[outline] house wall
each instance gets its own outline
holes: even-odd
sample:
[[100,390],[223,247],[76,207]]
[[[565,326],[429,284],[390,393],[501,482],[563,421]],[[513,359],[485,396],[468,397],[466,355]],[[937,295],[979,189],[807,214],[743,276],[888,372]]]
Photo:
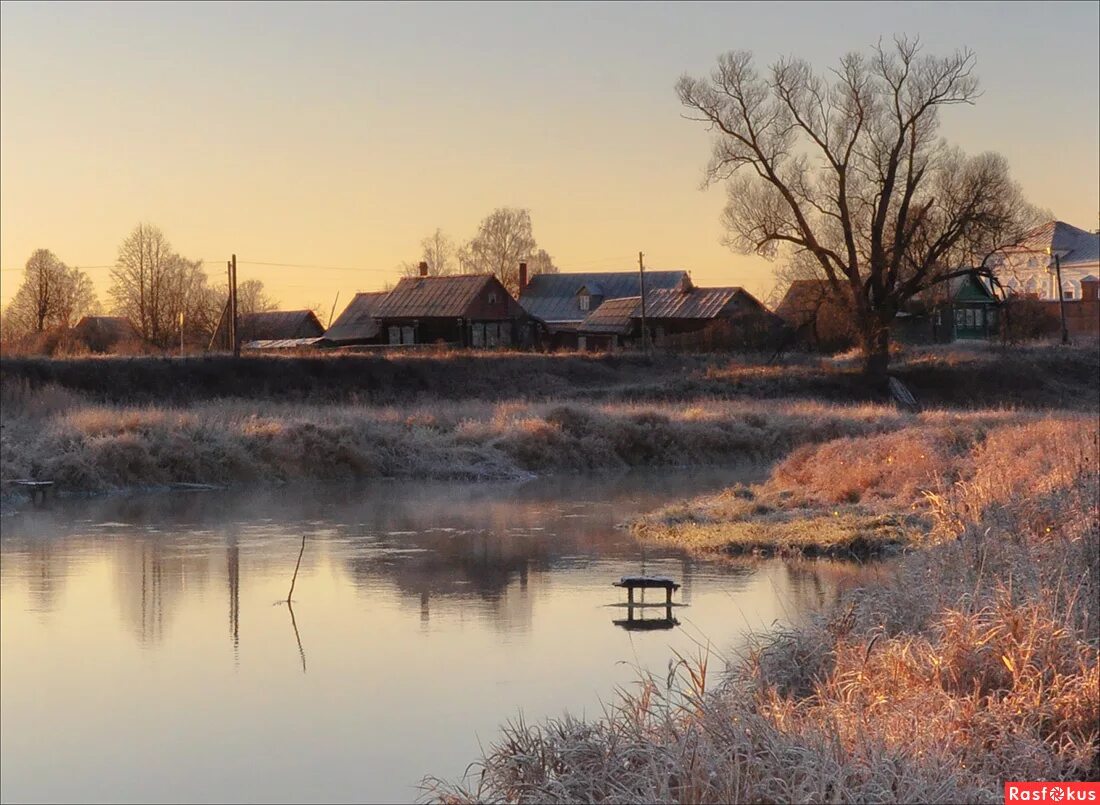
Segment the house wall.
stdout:
[[[1044,253],[1036,252],[1010,253],[1001,257],[1001,262],[995,266],[994,272],[1008,293],[1035,294],[1040,300],[1058,301],[1056,274],[1053,259]],[[1082,293],[1081,280],[1091,274],[1096,275],[1100,270],[1097,263],[1078,265],[1063,265],[1061,269],[1063,288],[1066,299],[1081,299]]]
[[381,343],[395,345],[444,343],[460,347],[483,348],[509,347],[522,344],[532,336],[525,320],[462,320],[448,317],[439,318],[401,319],[381,318],[382,330]]

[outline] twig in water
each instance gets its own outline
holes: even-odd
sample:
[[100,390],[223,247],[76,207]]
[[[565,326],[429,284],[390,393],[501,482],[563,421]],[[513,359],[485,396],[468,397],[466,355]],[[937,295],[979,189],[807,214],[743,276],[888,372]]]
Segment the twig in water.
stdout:
[[286,601],[288,605],[291,603],[291,599],[301,561],[305,546],[306,539],[306,535],[303,533],[300,552],[298,557],[291,584]]

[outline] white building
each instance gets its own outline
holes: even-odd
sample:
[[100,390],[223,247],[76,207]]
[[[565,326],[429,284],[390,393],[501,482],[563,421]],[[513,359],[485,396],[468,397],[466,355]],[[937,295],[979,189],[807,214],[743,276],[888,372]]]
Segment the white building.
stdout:
[[1100,275],[1100,234],[1078,228],[1061,221],[1052,221],[1030,232],[1019,245],[1006,248],[989,259],[988,264],[1008,293],[1035,294],[1041,299],[1058,300],[1054,254],[1060,258],[1063,295],[1066,300],[1081,299],[1081,280],[1090,275]]

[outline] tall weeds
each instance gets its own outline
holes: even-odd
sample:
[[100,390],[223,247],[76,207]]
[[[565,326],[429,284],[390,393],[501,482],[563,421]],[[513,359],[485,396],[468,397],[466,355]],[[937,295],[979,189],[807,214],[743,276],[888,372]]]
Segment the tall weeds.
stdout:
[[[436,802],[848,802],[998,802],[1008,779],[1075,780],[1100,778],[1100,530],[1097,519],[1097,429],[1094,422],[1043,420],[995,428],[968,449],[957,478],[933,478],[925,498],[936,520],[927,548],[897,560],[878,582],[849,592],[840,604],[799,629],[762,636],[747,657],[711,691],[699,686],[701,664],[689,671],[679,663],[666,678],[645,674],[636,690],[624,691],[603,717],[589,723],[568,717],[536,725],[514,722],[462,781],[425,780],[425,795]],[[881,449],[880,436],[854,440],[849,448]]]

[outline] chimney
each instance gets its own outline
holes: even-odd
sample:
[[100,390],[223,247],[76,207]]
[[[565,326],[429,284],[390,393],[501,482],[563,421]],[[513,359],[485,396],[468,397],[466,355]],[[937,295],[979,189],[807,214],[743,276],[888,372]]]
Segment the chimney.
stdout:
[[522,294],[528,282],[527,263],[525,262],[519,262],[519,293]]
[[1094,275],[1089,275],[1081,280],[1081,296],[1082,300],[1090,300],[1094,301],[1100,299],[1100,280]]
[[428,277],[428,263],[425,261],[421,261],[419,264],[419,276],[424,277]]

